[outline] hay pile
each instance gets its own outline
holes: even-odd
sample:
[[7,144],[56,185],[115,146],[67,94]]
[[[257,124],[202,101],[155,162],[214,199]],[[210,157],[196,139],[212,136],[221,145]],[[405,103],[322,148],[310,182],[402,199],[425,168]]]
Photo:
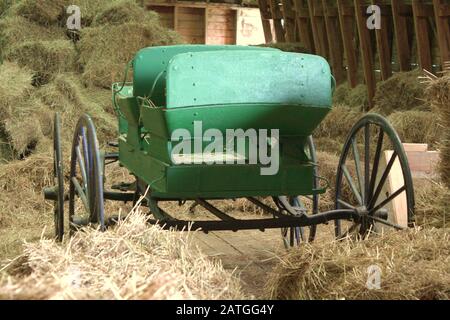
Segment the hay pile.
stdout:
[[388,115],[394,111],[407,110],[422,110],[429,111],[429,105],[425,98],[425,86],[421,83],[419,78],[422,74],[420,71],[416,70],[415,71],[395,73],[392,77],[385,81],[378,82],[375,96],[374,97],[375,107],[383,114]]
[[238,281],[218,263],[210,260],[191,244],[190,239],[184,234],[162,230],[158,227],[151,227],[146,225],[146,215],[134,213],[116,227],[105,232],[89,229],[79,232],[63,247],[53,241],[43,239],[35,244],[27,244],[23,255],[19,262],[10,266],[10,273],[17,273],[12,277],[3,277],[0,286],[0,299],[240,299],[244,298]]
[[125,63],[132,59],[135,53],[141,48],[149,46],[166,45],[178,43],[180,39],[176,33],[162,27],[157,16],[153,13],[144,12],[134,1],[128,1],[114,2],[108,6],[95,17],[92,27],[84,28],[81,33],[81,40],[79,44],[79,48],[80,52],[79,61],[83,66],[83,79],[86,84],[109,88],[112,82],[117,81],[123,74]]
[[434,112],[436,113],[439,124],[435,129],[437,133],[441,136],[440,152],[440,172],[442,180],[447,187],[450,188],[450,71],[446,71],[443,77],[430,77],[427,89],[426,90],[427,96],[431,103]]
[[450,190],[441,183],[432,180],[424,179],[415,179],[414,182],[416,206],[415,211],[416,225],[429,227],[444,228],[450,228]]
[[49,82],[54,75],[66,72],[71,72],[76,70],[76,54],[72,42],[65,40],[50,40],[46,41],[40,40],[38,41],[30,41],[24,42],[12,47],[9,53],[5,56],[6,60],[12,61],[16,61],[20,66],[29,68],[35,72],[34,80],[34,84],[45,84]]
[[358,85],[354,88],[350,88],[349,83],[344,83],[337,86],[333,96],[333,103],[336,105],[345,105],[352,108],[356,110],[362,111],[367,109],[369,105],[368,95],[366,86],[363,84]]
[[259,45],[265,47],[269,47],[279,49],[283,51],[289,52],[306,53],[310,53],[308,49],[304,47],[303,43],[297,42],[282,42],[278,43],[271,43]]
[[[89,113],[94,120],[101,146],[116,138],[117,120],[111,105],[111,82],[121,81],[123,77],[123,68],[137,50],[149,45],[168,44],[177,36],[160,25],[154,13],[147,11],[132,1],[114,0],[93,1],[89,0],[43,0],[39,1],[23,0],[10,1],[0,0],[0,61],[5,61],[0,67],[0,120],[0,206],[0,260],[17,254],[21,249],[22,239],[33,240],[39,239],[43,227],[52,225],[52,204],[43,200],[42,187],[51,185],[53,116],[55,111],[60,111],[62,120],[62,139],[64,157],[68,160],[74,127],[81,113]],[[66,29],[66,7],[72,4],[80,6],[82,17],[82,30],[79,42],[74,43]],[[105,24],[108,20],[115,32],[109,32]],[[104,81],[83,81],[83,79],[97,79],[102,76]],[[95,69],[95,59],[99,59],[99,68]],[[5,3],[12,4],[8,11]],[[36,178],[33,172],[41,172]],[[143,18],[150,20],[141,24]]]
[[[268,298],[277,299],[416,299],[424,300],[433,299],[450,299],[450,235],[446,229],[411,229],[406,231],[394,232],[381,236],[371,236],[370,240],[354,242],[348,239],[339,242],[306,244],[299,250],[293,250],[281,257],[281,262],[274,270],[269,279],[266,290]],[[369,290],[366,286],[368,278],[368,268],[372,265],[378,266],[382,270],[380,289]]]
[[337,139],[341,139],[343,144],[345,138],[349,133],[354,124],[363,116],[362,112],[354,108],[350,107],[346,105],[335,105],[325,118],[320,124],[318,128],[314,132],[314,137],[323,138]]
[[389,122],[393,125],[403,142],[412,143],[428,143],[430,148],[434,148],[441,139],[442,135],[440,131],[436,130],[438,123],[438,119],[434,113],[426,111],[409,110],[407,111],[398,111],[391,113],[388,117]]

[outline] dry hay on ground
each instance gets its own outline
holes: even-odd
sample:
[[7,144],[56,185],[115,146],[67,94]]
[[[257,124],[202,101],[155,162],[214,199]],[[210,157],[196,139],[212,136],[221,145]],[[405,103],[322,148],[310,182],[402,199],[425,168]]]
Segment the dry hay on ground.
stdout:
[[126,63],[130,61],[139,49],[150,46],[167,45],[178,43],[180,39],[176,33],[162,26],[157,16],[151,12],[139,16],[135,16],[131,13],[138,10],[143,10],[136,4],[132,4],[128,1],[123,1],[107,7],[95,17],[101,20],[107,17],[118,15],[120,19],[117,18],[116,22],[121,24],[103,25],[96,27],[84,28],[81,33],[81,40],[79,43],[79,49],[80,53],[79,60],[80,64],[85,68],[82,77],[86,84],[109,88],[113,82],[121,81],[124,75],[123,71]]
[[0,287],[0,297],[5,299],[180,299],[237,299],[244,298],[238,280],[218,263],[210,260],[195,247],[191,243],[186,234],[162,230],[158,227],[146,225],[146,216],[134,213],[116,227],[103,232],[87,228],[79,232],[62,246],[51,240],[45,240],[32,244],[27,244],[23,255],[19,262],[9,267],[12,277],[3,277]]
[[[305,244],[299,249],[293,250],[281,257],[280,263],[273,271],[269,279],[266,289],[268,298],[277,299],[428,299],[450,299],[450,235],[446,229],[411,229],[403,231],[393,232],[383,235],[372,235],[364,241],[354,241],[347,239],[338,242]],[[382,269],[380,290],[369,290],[366,286],[368,278],[368,268],[374,265]]]
[[440,172],[442,180],[449,189],[450,187],[450,71],[447,71],[443,77],[433,78],[435,77],[429,78],[427,89],[426,88],[427,97],[431,103],[433,111],[436,113],[439,124],[435,129],[436,133],[440,135],[441,139],[440,150]]
[[436,130],[438,123],[438,119],[434,113],[427,111],[422,111],[411,110],[407,111],[399,111],[391,113],[388,117],[389,122],[393,125],[400,137],[402,142],[413,143],[425,143],[429,144],[429,147],[435,147],[441,138],[442,134],[439,130]]
[[416,70],[415,71],[395,73],[392,77],[387,80],[378,83],[374,101],[377,109],[379,109],[383,114],[388,115],[394,111],[418,109],[421,110],[429,110],[429,105],[425,100],[425,86],[420,81],[421,72]]

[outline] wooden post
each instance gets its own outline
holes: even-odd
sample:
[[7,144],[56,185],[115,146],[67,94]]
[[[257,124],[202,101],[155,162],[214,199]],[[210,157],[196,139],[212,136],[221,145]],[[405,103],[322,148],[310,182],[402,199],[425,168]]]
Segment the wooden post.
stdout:
[[283,7],[284,26],[286,35],[286,41],[289,42],[295,42],[295,19],[292,0],[281,0]]
[[309,16],[309,11],[307,5],[306,6],[304,0],[294,0],[294,6],[295,14],[297,22],[297,26],[301,43],[306,47],[310,53],[315,53],[315,49],[311,26]]
[[349,7],[346,4],[344,0],[337,0],[339,21],[340,24],[343,41],[344,52],[347,64],[347,74],[348,82],[351,88],[355,88],[358,83],[357,74],[357,60],[356,51],[353,40],[354,34],[353,30],[354,14],[354,10],[348,10]]
[[343,81],[344,77],[343,61],[342,44],[341,32],[339,22],[337,11],[336,7],[329,5],[329,0],[322,0],[323,11],[325,24],[326,32],[328,36],[328,41],[329,51],[333,73],[337,83],[339,84]]
[[[386,80],[392,75],[391,54],[391,48],[389,38],[389,23],[390,9],[389,12],[385,8],[385,12],[381,11],[381,29],[375,29],[376,36],[377,50],[378,50],[380,65],[382,80]],[[381,0],[372,0],[372,4],[377,5],[381,4]]]
[[178,31],[179,27],[178,29],[179,22],[178,15],[178,6],[174,6],[173,11],[174,9],[174,14],[173,16],[174,22],[173,26],[174,24],[174,31]]
[[270,7],[267,1],[268,0],[258,0],[261,17],[262,24],[265,40],[266,43],[270,43],[273,41],[273,37],[270,23],[271,15]]
[[394,36],[396,45],[398,62],[400,67],[400,71],[409,71],[411,67],[411,47],[409,42],[408,33],[407,19],[403,12],[405,7],[403,0],[392,0],[392,12],[394,27]]
[[324,30],[320,30],[318,15],[315,13],[320,10],[319,3],[317,3],[317,0],[308,0],[308,5],[310,18],[315,46],[316,50],[316,54],[326,57],[328,56],[328,44],[326,40],[325,40],[327,35],[325,34]]
[[285,41],[284,29],[281,22],[282,18],[281,9],[280,11],[278,0],[269,0],[270,7],[272,15],[272,18],[274,26],[276,39],[276,42],[280,43]]
[[449,23],[450,17],[450,2],[441,0],[433,0],[437,32],[442,68],[443,68],[445,62],[450,61],[450,27]]
[[413,0],[412,5],[414,21],[416,37],[418,54],[420,68],[425,70],[432,71],[432,59],[431,54],[429,33],[428,22],[427,16],[425,12],[425,5],[419,0]]
[[365,7],[362,6],[362,0],[354,0],[355,12],[359,37],[360,47],[364,71],[365,81],[367,87],[369,104],[369,109],[373,108],[373,99],[375,92],[375,86],[376,84],[373,67],[373,57],[370,38],[369,30],[366,23]]

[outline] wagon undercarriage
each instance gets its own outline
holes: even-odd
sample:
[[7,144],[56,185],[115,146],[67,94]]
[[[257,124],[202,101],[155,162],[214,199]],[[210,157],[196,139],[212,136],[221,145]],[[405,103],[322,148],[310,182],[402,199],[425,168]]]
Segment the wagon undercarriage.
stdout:
[[[60,139],[60,119],[56,114],[54,128],[55,186],[44,190],[46,199],[55,201],[55,235],[61,241],[64,234],[64,203],[68,201],[68,219],[71,233],[82,226],[93,225],[103,229],[116,223],[125,216],[107,216],[104,211],[104,201],[130,202],[148,209],[149,216],[148,223],[160,225],[165,229],[215,231],[262,230],[280,228],[286,247],[315,239],[317,225],[333,222],[336,238],[354,234],[364,237],[369,232],[387,228],[399,230],[414,225],[414,191],[407,158],[399,137],[387,120],[376,114],[367,114],[353,126],[344,144],[337,169],[334,190],[334,209],[319,213],[319,197],[330,186],[321,185],[320,169],[312,136],[314,130],[331,108],[331,96],[335,84],[326,61],[319,57],[284,53],[274,50],[200,46],[175,46],[145,49],[138,53],[134,61],[134,83],[113,84],[113,101],[119,120],[119,141],[108,145],[117,148],[118,152],[109,153],[100,151],[93,120],[87,115],[83,115],[77,124],[72,145],[68,194],[64,192],[64,177]],[[247,149],[240,155],[244,161],[237,164],[181,163],[172,154],[180,142],[173,139],[173,132],[181,128],[189,135],[188,142],[194,144],[199,138],[195,125],[199,120],[206,129],[221,133],[231,128],[246,130],[263,129],[278,129],[279,137],[274,140],[266,136],[261,140],[277,146],[279,153],[279,170],[268,176],[260,175],[259,166],[246,160],[251,152]],[[212,204],[210,200],[233,199],[244,198],[263,211],[266,215],[248,219],[232,216]],[[177,201],[181,204],[189,200],[208,211],[213,219],[196,220],[181,218],[158,205],[167,201]],[[116,185],[105,191],[105,170],[113,162],[118,162],[135,177],[135,182]],[[211,87],[209,63],[215,66],[215,87]],[[259,77],[272,81],[269,87],[260,86]],[[195,159],[196,153],[181,154]],[[267,88],[281,88],[279,93]],[[283,70],[277,70],[278,65],[286,66]],[[272,198],[270,204],[262,198]],[[292,82],[293,88],[284,88]],[[243,65],[236,62],[244,59]]]

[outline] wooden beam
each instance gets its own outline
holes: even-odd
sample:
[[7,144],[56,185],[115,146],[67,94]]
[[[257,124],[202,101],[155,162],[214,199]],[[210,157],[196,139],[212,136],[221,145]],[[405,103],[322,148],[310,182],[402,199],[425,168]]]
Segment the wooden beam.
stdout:
[[[392,74],[391,55],[390,36],[389,23],[390,17],[386,14],[381,14],[381,28],[375,30],[377,47],[379,58],[381,73],[382,80],[387,80]],[[381,5],[381,0],[372,0],[372,4],[377,5]],[[391,8],[383,7],[384,13],[391,12]]]
[[423,16],[423,6],[420,0],[413,0],[412,5],[416,38],[419,62],[420,68],[425,70],[432,71],[432,59],[431,54],[429,32],[428,19]]
[[354,21],[354,16],[346,15],[345,12],[347,7],[344,0],[337,0],[338,11],[339,21],[343,42],[344,54],[346,59],[347,65],[347,76],[348,82],[351,88],[355,88],[358,83],[357,74],[357,62],[356,51],[353,39],[354,37],[353,25]]
[[294,0],[294,9],[300,41],[310,53],[315,53],[315,49],[311,26],[309,16],[309,11],[307,5],[305,5],[305,0]]
[[262,24],[265,40],[266,43],[270,43],[273,41],[273,37],[270,22],[271,17],[271,13],[269,5],[267,1],[268,0],[258,0],[261,17]]
[[397,57],[400,68],[400,71],[409,71],[411,66],[410,67],[411,59],[411,47],[409,42],[408,31],[407,19],[402,13],[402,8],[404,8],[403,0],[392,0],[392,14],[394,26],[394,35],[397,52]]
[[338,17],[329,15],[330,9],[336,9],[336,7],[332,7],[328,0],[322,0],[322,2],[324,17],[326,32],[328,36],[328,41],[329,51],[333,73],[337,83],[339,84],[343,81],[344,77],[342,45],[342,40],[340,26]]
[[284,21],[284,25],[286,36],[286,41],[289,42],[295,42],[295,15],[294,13],[292,0],[281,0],[282,5],[282,9]]
[[441,65],[443,69],[443,67],[445,62],[450,61],[450,31],[449,18],[448,16],[440,15],[442,13],[446,10],[450,11],[450,2],[446,2],[446,5],[443,0],[433,0],[435,17],[436,22],[437,36],[440,53],[441,61]]
[[314,0],[307,0],[308,10],[309,14],[309,18],[311,26],[314,44],[315,49],[315,53],[323,56],[323,49],[320,44],[319,36],[319,32],[317,26],[316,18],[314,14]]
[[366,17],[365,13],[362,8],[362,0],[354,0],[355,9],[355,13],[357,24],[360,45],[360,49],[362,58],[364,72],[365,82],[367,87],[369,104],[369,109],[373,108],[373,99],[375,92],[375,88],[376,84],[373,67],[373,56],[371,43],[369,30],[366,23]]
[[280,43],[285,42],[285,38],[284,29],[282,24],[281,21],[283,17],[280,8],[278,0],[269,0],[270,10],[271,8],[272,18],[273,22],[275,31],[276,41]]

